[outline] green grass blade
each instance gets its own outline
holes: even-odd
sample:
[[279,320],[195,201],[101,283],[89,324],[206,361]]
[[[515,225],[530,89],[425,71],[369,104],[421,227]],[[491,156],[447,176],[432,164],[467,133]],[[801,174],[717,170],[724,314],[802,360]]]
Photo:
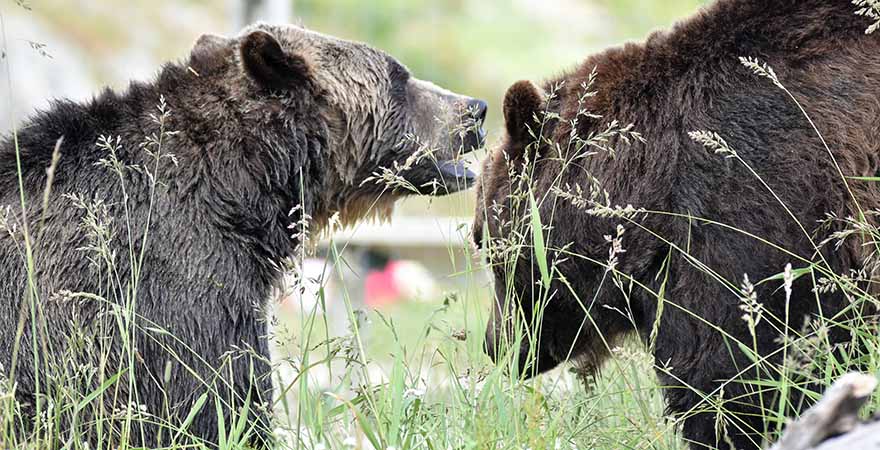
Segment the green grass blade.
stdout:
[[533,193],[530,189],[529,195],[532,232],[534,251],[533,253],[540,272],[544,288],[549,288],[551,282],[548,266],[546,250],[543,234],[543,230],[539,210]]
[[[794,281],[805,275],[810,273],[814,270],[812,265],[807,267],[802,268],[792,269],[791,273],[792,275],[792,281]],[[755,284],[757,285],[761,285],[767,282],[784,279],[784,273],[779,273],[772,276],[766,278]]]
[[222,402],[218,397],[215,401],[215,405],[217,416],[218,438],[218,449],[224,449],[228,448],[226,433],[225,417],[224,416]]
[[182,433],[186,431],[189,427],[195,418],[197,414],[201,411],[208,398],[209,392],[205,392],[197,399],[187,416],[183,422],[174,439],[176,441]]
[[86,406],[93,401],[117,381],[128,369],[123,369],[119,372],[118,372],[106,380],[102,384],[98,389],[92,392],[81,401],[77,406],[77,410],[82,410]]

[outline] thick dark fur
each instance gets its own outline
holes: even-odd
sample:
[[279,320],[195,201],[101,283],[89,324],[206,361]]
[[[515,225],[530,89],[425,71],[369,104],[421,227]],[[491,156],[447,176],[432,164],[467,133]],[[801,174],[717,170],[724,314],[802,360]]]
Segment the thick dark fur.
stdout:
[[[877,176],[880,158],[880,37],[865,35],[866,21],[855,16],[849,1],[721,0],[667,31],[652,34],[644,43],[629,44],[591,56],[576,70],[544,83],[545,92],[564,80],[564,87],[548,106],[562,118],[545,126],[544,135],[566,147],[582,84],[596,67],[598,95],[587,100],[586,109],[604,117],[595,121],[582,116],[575,133],[583,139],[612,119],[634,124],[647,142],[619,143],[616,159],[601,151],[563,171],[557,150],[543,145],[535,169],[533,190],[540,199],[554,186],[588,186],[586,172],[597,177],[615,205],[632,205],[652,211],[667,211],[712,220],[761,237],[805,259],[819,261],[805,235],[769,191],[736,160],[713,154],[688,136],[688,131],[716,130],[765,181],[819,242],[842,225],[816,229],[828,212],[843,217],[856,215],[855,205],[821,141],[795,103],[780,89],[743,66],[737,57],[755,57],[768,63],[815,121],[845,176]],[[696,220],[653,214],[639,216],[638,223],[689,253],[735,287],[730,289],[659,238],[622,219],[599,219],[554,196],[541,205],[542,220],[554,226],[547,236],[549,248],[571,244],[570,251],[600,262],[607,260],[609,246],[602,236],[613,235],[618,222],[627,226],[618,269],[657,293],[664,278],[664,262],[670,253],[664,308],[653,350],[656,364],[671,371],[657,370],[670,413],[684,416],[683,435],[695,448],[726,447],[725,438],[716,434],[716,414],[695,412],[705,404],[698,392],[717,394],[722,381],[732,379],[752,362],[734,343],[712,327],[716,326],[742,342],[752,343],[735,288],[746,274],[755,282],[780,273],[788,262],[796,268],[808,265],[740,232]],[[608,346],[635,332],[648,344],[657,313],[657,298],[636,287],[628,303],[608,279],[591,305],[605,270],[594,262],[569,256],[559,267],[589,311],[596,328],[586,319],[582,308],[564,285],[555,281],[550,288],[555,295],[544,313],[536,368],[541,372],[560,364],[575,341],[573,358],[594,372],[608,355]],[[523,160],[528,142],[521,136],[508,136],[485,163],[478,190],[475,238],[480,238],[485,225],[492,236],[507,235],[501,226],[511,215],[509,163]],[[725,417],[727,436],[736,448],[758,448],[765,430],[756,397],[735,381],[724,386],[725,407],[734,413]],[[768,311],[757,330],[758,353],[779,364],[780,330],[787,325],[767,317],[786,318],[785,295],[778,281],[757,286],[758,299]],[[794,282],[788,328],[801,331],[806,319],[820,314],[811,280],[806,276]],[[862,267],[866,252],[854,238],[838,250],[826,247],[822,254],[838,274]],[[513,283],[515,292],[535,292],[538,273],[526,254],[516,266]],[[880,206],[876,183],[849,182],[864,211]],[[832,317],[850,303],[840,292],[819,295],[823,316]],[[495,357],[503,325],[500,305],[487,331],[487,351]],[[505,299],[506,270],[503,264],[495,266],[497,298]],[[518,306],[531,318],[532,301],[527,293]],[[844,330],[833,329],[830,338],[838,343],[850,338]],[[520,83],[507,96],[530,96]],[[529,117],[527,112],[511,110],[507,119]],[[758,376],[752,369],[740,377],[747,380]],[[629,311],[635,324],[619,311]],[[763,398],[772,405],[773,392]]]
[[[216,78],[227,77],[228,62],[210,70],[203,64],[198,77],[181,65],[167,65],[154,83],[135,83],[122,95],[107,90],[86,105],[63,101],[29,121],[18,133],[25,193],[31,205],[39,203],[55,140],[64,137],[48,210],[31,209],[32,228],[45,212],[45,227],[38,229],[34,257],[40,297],[46,300],[59,291],[102,293],[103,276],[89,266],[86,255],[76,249],[87,245],[84,232],[76,230],[83,213],[61,195],[73,193],[109,203],[117,230],[112,249],[117,255],[115,272],[129,276],[128,238],[119,227],[125,223],[120,182],[116,174],[95,164],[109,154],[95,147],[100,135],[119,136],[124,144],[117,158],[127,163],[153,167],[138,143],[159,128],[150,118],[163,94],[172,113],[166,127],[180,133],[166,140],[163,151],[177,155],[179,166],[163,162],[149,230],[151,237],[141,273],[136,309],[141,326],[162,327],[182,342],[140,329],[136,341],[138,357],[136,403],[146,405],[148,412],[162,416],[165,395],[180,421],[207,387],[188,373],[186,366],[194,370],[238,410],[249,393],[255,404],[271,401],[265,304],[278,276],[271,262],[290,254],[297,244],[290,239],[288,211],[301,202],[309,214],[321,208],[315,195],[327,171],[325,156],[328,143],[327,126],[314,115],[313,94],[299,91],[298,95],[272,99],[268,92],[225,92]],[[0,289],[4,312],[0,317],[3,332],[2,365],[8,372],[19,315],[28,278],[21,244],[4,235],[0,252],[3,262]],[[45,303],[46,330],[39,335],[51,351],[39,355],[41,383],[46,384],[63,353],[67,352],[70,324],[80,319],[93,324],[106,307],[93,302]],[[149,179],[130,170],[125,178],[136,255],[140,249],[149,209]],[[15,375],[18,396],[27,404],[34,405],[35,371],[30,320],[25,322]],[[14,142],[6,139],[0,152],[0,190],[3,204],[16,205],[18,196]],[[189,429],[195,435],[214,443],[217,437],[216,410],[210,401]],[[107,365],[111,375],[125,367],[117,327],[108,326],[114,344]],[[241,111],[241,94],[262,99],[279,113]],[[138,424],[133,441],[149,446],[159,445],[157,429],[146,425],[142,439]],[[236,348],[253,351],[263,358],[235,357],[222,368],[223,354]],[[262,435],[269,429],[266,406],[254,411]],[[181,361],[177,361],[163,346],[168,346]],[[166,364],[170,364],[170,378],[165,379]]]
[[[83,366],[102,370],[106,379],[123,370],[118,382],[74,419],[72,410],[58,411],[62,435],[94,440],[93,411],[105,407],[104,417],[132,403],[146,407],[146,413],[171,422],[171,431],[135,422],[129,444],[151,447],[167,444],[200,395],[211,389],[208,400],[187,431],[210,446],[217,442],[218,420],[213,398],[221,398],[227,429],[248,403],[253,447],[269,446],[272,403],[266,305],[281,276],[276,264],[293,253],[300,244],[287,227],[307,214],[321,225],[336,211],[342,211],[344,221],[353,221],[391,202],[402,194],[380,196],[385,187],[361,182],[381,165],[405,160],[413,150],[399,144],[413,127],[405,96],[417,91],[398,61],[365,46],[291,28],[262,27],[235,40],[210,35],[200,39],[186,64],[167,64],[153,83],[134,83],[122,94],[107,90],[86,104],[62,101],[27,121],[17,134],[28,223],[34,243],[33,259],[39,299],[36,326],[32,320],[20,209],[15,143],[11,136],[0,143],[0,205],[12,205],[10,219],[19,232],[0,235],[0,333],[0,360],[5,376],[14,378],[25,421],[36,411],[36,393],[56,396],[55,385],[64,376],[85,395],[102,384],[95,371],[71,382],[71,369]],[[163,153],[176,155],[177,165],[166,159],[160,164],[158,185],[150,213],[150,181],[143,170],[126,170],[122,182],[114,171],[98,164],[109,152],[96,146],[100,136],[120,137],[119,161],[152,169],[153,160],[139,144],[160,131],[153,118],[163,95],[171,113],[164,128],[175,133],[164,137]],[[96,270],[89,262],[87,231],[78,226],[84,214],[64,195],[70,194],[106,203],[114,236],[109,246],[115,257],[113,267]],[[366,97],[344,86],[347,74],[333,74],[338,85],[322,86],[310,61],[287,52],[295,44],[314,59],[335,49],[328,57],[334,67],[358,67],[356,74],[374,82],[359,84],[377,99],[394,90],[404,93],[381,102],[387,110],[373,110],[377,105],[331,103],[343,93],[360,102]],[[107,290],[108,274],[118,278],[125,289],[132,289],[129,242],[137,260],[149,225],[145,256],[137,283],[135,352],[126,352],[113,310],[132,296]],[[47,210],[40,207],[56,140],[63,138]],[[106,302],[74,295],[88,293],[105,296]],[[370,136],[370,142],[358,141],[353,132]],[[347,168],[360,178],[341,179]],[[357,118],[345,112],[354,110],[363,111]],[[134,376],[133,392],[128,391],[130,376]],[[285,32],[300,38],[283,40]],[[135,373],[125,372],[132,360]],[[119,438],[105,429],[105,438]],[[351,130],[345,123],[363,124]],[[178,437],[177,445],[192,441]],[[11,367],[16,347],[17,363]]]

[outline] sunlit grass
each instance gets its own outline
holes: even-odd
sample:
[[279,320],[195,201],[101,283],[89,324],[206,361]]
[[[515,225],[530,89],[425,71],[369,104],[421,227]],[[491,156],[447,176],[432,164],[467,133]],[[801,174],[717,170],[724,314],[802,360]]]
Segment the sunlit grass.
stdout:
[[[511,369],[515,355],[509,354],[494,365],[484,353],[483,335],[493,294],[482,282],[487,259],[473,250],[467,250],[466,263],[453,275],[464,279],[468,289],[420,302],[405,302],[377,312],[356,307],[350,293],[330,299],[317,292],[322,307],[303,308],[280,315],[274,327],[276,399],[275,431],[278,449],[583,449],[684,449],[676,431],[677,419],[664,417],[663,391],[654,373],[669,369],[652,359],[643,343],[630,340],[607,348],[613,357],[596,378],[585,379],[566,365],[530,380]],[[106,229],[100,202],[70,197],[84,213],[83,228],[93,236],[91,251],[111,283],[107,293],[68,293],[71,299],[85,298],[117,305],[108,318],[107,333],[123,340],[125,361],[118,367],[103,367],[98,385],[83,384],[77,371],[60,371],[52,383],[55,395],[38,404],[35,417],[24,417],[12,393],[15,380],[2,380],[0,444],[11,447],[91,449],[93,445],[57,427],[63,417],[75,417],[95,400],[121,392],[130,394],[136,357],[130,346],[133,334],[162,332],[134,314],[140,265],[148,248],[145,232],[142,244],[129,242],[130,273],[115,273],[114,256],[107,253],[105,233],[113,231],[131,239],[136,223],[115,224],[119,229]],[[821,388],[854,366],[876,373],[880,343],[866,317],[853,321],[853,338],[864,346],[864,352],[837,357],[827,351],[827,329],[837,319],[829,318],[806,330],[789,330],[779,349],[794,356],[778,367],[755,356],[749,370],[764,378],[754,381],[755,389],[783,394],[798,389],[815,398],[819,393],[808,381]],[[545,201],[579,201],[585,213],[616,218],[629,226],[638,226],[638,215],[669,213],[617,208],[588,193],[557,186],[554,192],[535,192],[527,175],[511,175],[522,189],[514,194],[520,213],[510,236],[495,236],[493,251],[504,252],[509,261],[517,262],[526,248],[537,268],[536,297],[546,304],[551,298],[550,287],[561,279],[558,256],[587,258],[548,246],[544,233],[561,224],[542,221],[538,206]],[[191,421],[218,393],[208,386],[182,417],[144,416],[134,398],[126,399],[130,407],[117,411],[96,410],[80,427],[99,436],[98,448],[128,448],[126,440],[138,432],[140,423],[167,422],[166,432],[183,443]],[[811,276],[818,287],[842,289],[859,302],[877,301],[843,274],[836,274],[819,260],[781,269],[778,277],[753,282],[777,282],[781,289],[790,289],[793,277]],[[232,423],[224,423],[221,442],[170,446],[174,448],[244,448],[250,431],[243,410],[232,410]],[[716,280],[742,296],[744,317],[753,331],[758,320],[768,320],[753,294],[754,284],[748,280]],[[33,327],[41,326],[31,251],[33,231],[23,230]],[[614,271],[614,246],[627,244],[624,232],[609,237],[610,260],[594,262],[607,270],[607,283],[627,281],[627,274]],[[710,131],[695,130],[694,138],[722,157],[737,159],[736,152]],[[103,166],[119,175],[122,187],[127,166],[114,159],[114,140],[108,136],[98,145],[109,153]],[[349,250],[331,241],[327,268],[345,274]],[[156,157],[155,182],[159,182],[163,114],[174,114],[159,106],[156,124],[160,131],[149,144]],[[764,411],[767,421],[780,423],[799,407],[782,402]],[[47,358],[39,341],[17,342],[18,358]],[[876,239],[880,232],[863,217],[848,218],[851,227]],[[450,206],[460,215],[470,214],[471,204],[460,197]],[[465,229],[452,255],[470,247]],[[608,128],[616,139],[633,130],[620,126]],[[39,424],[22,438],[21,425],[29,420]],[[652,293],[661,306],[667,302],[662,289]],[[328,301],[341,302],[330,315],[324,313]],[[745,353],[758,345],[754,342],[737,342]],[[521,326],[510,340],[521,343],[525,332]],[[134,290],[122,289],[119,279],[131,279]],[[542,321],[540,313],[523,320],[533,325]],[[584,146],[604,151],[603,142],[595,141]],[[678,253],[699,263],[686,249],[674,248]],[[509,283],[510,271],[494,283]],[[531,293],[509,293],[511,301]],[[802,224],[791,232],[809,234]],[[705,218],[677,217],[688,220],[711,222]],[[222,404],[213,413],[225,416]],[[70,362],[61,354],[56,363]],[[589,293],[577,293],[585,303]],[[27,206],[22,192],[20,209]]]

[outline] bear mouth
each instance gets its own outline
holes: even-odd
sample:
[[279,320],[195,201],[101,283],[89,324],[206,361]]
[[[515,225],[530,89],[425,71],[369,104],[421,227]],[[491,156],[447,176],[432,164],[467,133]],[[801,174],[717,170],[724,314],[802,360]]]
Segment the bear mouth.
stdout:
[[452,193],[467,189],[471,187],[476,183],[477,177],[476,173],[469,169],[467,163],[461,159],[438,161],[438,169],[440,176],[441,186],[445,187],[446,193]]
[[468,166],[467,162],[459,158],[454,159],[427,161],[406,171],[403,176],[411,186],[410,190],[415,190],[414,194],[430,196],[442,196],[466,190],[476,184],[477,176]]
[[439,175],[434,181],[428,183],[433,186],[427,186],[432,191],[422,194],[439,196],[446,195],[466,190],[474,186],[477,180],[477,174],[468,168],[468,163],[462,157],[484,147],[486,139],[486,130],[481,126],[475,130],[467,133],[459,138],[457,155],[450,159],[436,161],[434,169]]
[[453,147],[459,150],[450,152],[455,155],[448,159],[431,159],[427,158],[419,164],[402,174],[405,179],[415,188],[418,195],[437,196],[442,196],[466,190],[474,186],[477,180],[477,174],[468,168],[468,163],[462,157],[479,149],[485,145],[486,131],[481,127],[476,130],[454,139]]

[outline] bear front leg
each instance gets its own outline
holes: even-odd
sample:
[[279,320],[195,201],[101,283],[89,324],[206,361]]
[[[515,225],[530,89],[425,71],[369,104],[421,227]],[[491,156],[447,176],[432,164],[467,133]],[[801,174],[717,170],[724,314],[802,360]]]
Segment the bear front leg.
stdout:
[[[691,449],[725,449],[748,450],[760,448],[766,431],[762,409],[772,408],[774,394],[760,392],[751,381],[760,375],[749,369],[751,362],[739,349],[732,337],[678,309],[669,309],[662,317],[653,347],[655,369],[665,397],[667,415],[676,419],[681,429],[681,434]],[[651,333],[642,333],[644,338]]]
[[753,399],[740,388],[737,380],[726,384],[723,380],[733,379],[734,374],[726,378],[714,374],[715,380],[701,379],[692,372],[673,370],[671,374],[660,370],[658,374],[667,404],[667,414],[680,421],[681,435],[691,449],[753,450],[761,448],[763,424],[759,409],[749,404]]

